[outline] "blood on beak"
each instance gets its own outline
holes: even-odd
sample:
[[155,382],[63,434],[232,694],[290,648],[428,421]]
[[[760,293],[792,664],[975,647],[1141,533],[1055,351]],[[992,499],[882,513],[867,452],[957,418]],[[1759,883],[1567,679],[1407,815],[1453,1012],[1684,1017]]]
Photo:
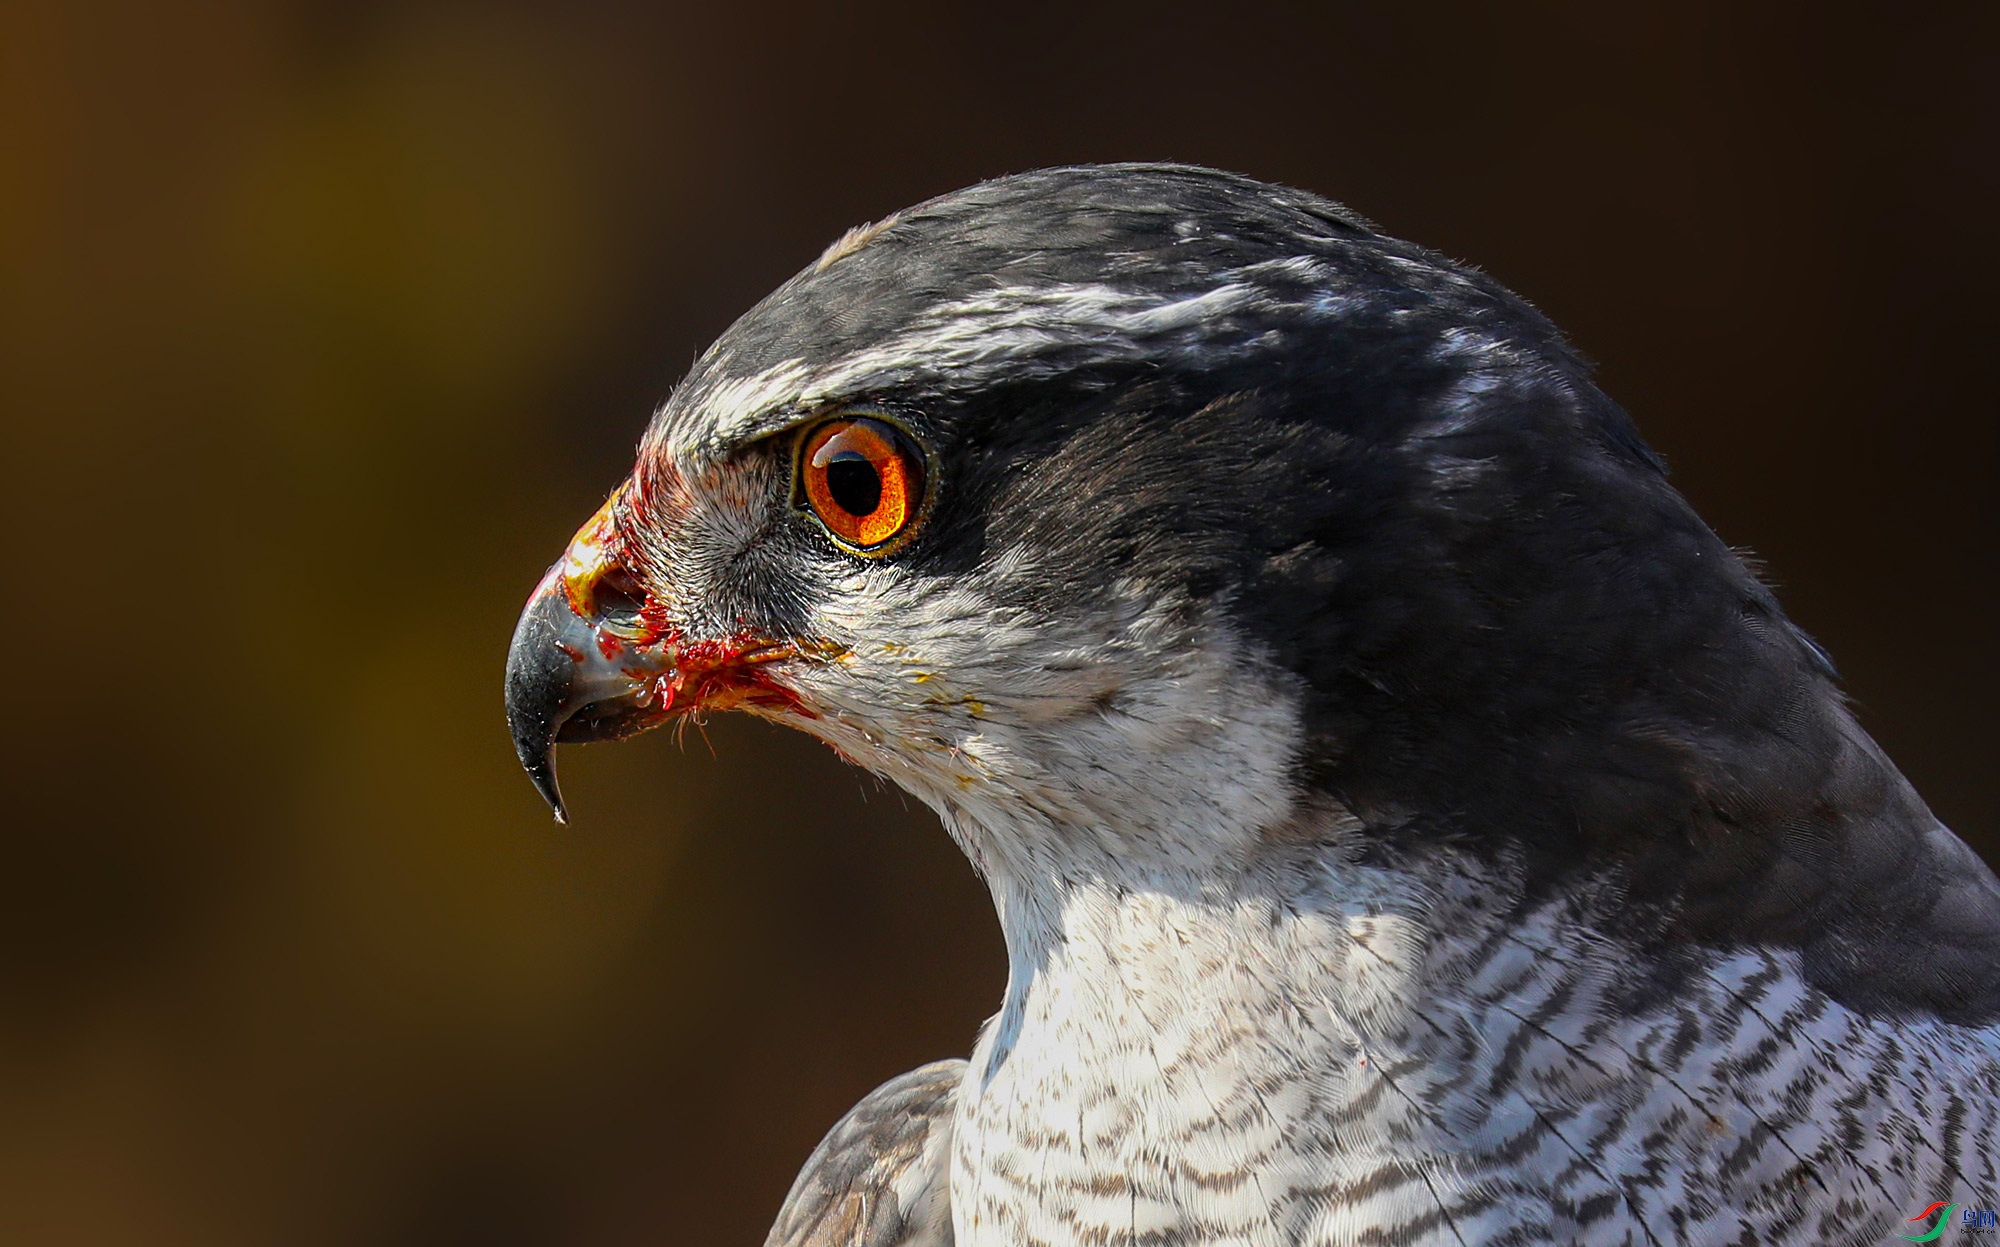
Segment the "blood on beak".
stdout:
[[797,647],[746,631],[721,640],[689,641],[671,624],[625,563],[616,522],[621,489],[583,526],[534,590],[514,630],[506,670],[506,713],[518,758],[560,823],[568,820],[556,777],[555,744],[625,739],[699,707],[725,708],[749,702],[798,708],[796,697],[765,679],[762,666],[798,653]]

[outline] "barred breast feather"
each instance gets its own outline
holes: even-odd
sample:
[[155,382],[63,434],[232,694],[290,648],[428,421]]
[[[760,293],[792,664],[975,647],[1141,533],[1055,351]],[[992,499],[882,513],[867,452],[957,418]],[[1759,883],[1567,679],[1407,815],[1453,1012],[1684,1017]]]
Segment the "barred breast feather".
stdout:
[[1991,1028],[1862,1016],[1805,983],[1793,953],[1751,950],[1715,954],[1681,968],[1670,992],[1600,921],[1613,897],[1579,893],[1522,906],[1503,870],[1430,858],[1424,885],[1402,871],[1275,862],[1229,895],[1187,899],[1131,890],[1072,895],[1032,971],[1018,978],[969,1065],[940,1062],[884,1086],[836,1128],[802,1174],[771,1244],[1172,1245],[1879,1243],[1932,1199],[1992,1200],[2000,1100],[2000,1039]]

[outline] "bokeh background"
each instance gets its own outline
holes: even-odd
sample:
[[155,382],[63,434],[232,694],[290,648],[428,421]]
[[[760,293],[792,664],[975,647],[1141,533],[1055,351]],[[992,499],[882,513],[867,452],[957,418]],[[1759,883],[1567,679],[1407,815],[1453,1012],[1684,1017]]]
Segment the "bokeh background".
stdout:
[[0,9],[0,521],[5,546],[6,710],[0,728],[0,1240],[10,1244],[756,1244],[793,1173],[826,1125],[870,1085],[924,1060],[965,1051],[1004,978],[987,898],[930,818],[802,738],[723,718],[679,751],[663,736],[565,758],[577,826],[554,828],[510,757],[498,692],[508,630],[527,589],[626,466],[646,416],[710,337],[848,226],[979,178],[1054,162],[1138,158],[1198,160],[1329,193],[1406,236],[1485,266],[1565,324],[1725,538],[1761,553],[1795,616],[1836,654],[1864,719],[1946,819],[1991,854],[1996,841],[1994,587],[2000,8],[1980,1],[1856,9],[1730,3],[1003,6],[192,0],[8,0]]

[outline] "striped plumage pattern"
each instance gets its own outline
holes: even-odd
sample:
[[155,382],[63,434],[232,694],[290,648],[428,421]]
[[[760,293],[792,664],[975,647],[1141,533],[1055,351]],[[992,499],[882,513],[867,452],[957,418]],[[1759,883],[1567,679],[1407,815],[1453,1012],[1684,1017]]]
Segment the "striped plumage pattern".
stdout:
[[[1867,1019],[1803,984],[1793,953],[1748,950],[1702,958],[1666,995],[1634,1007],[1633,957],[1617,936],[1615,898],[1588,890],[1523,907],[1504,868],[1436,855],[1392,869],[1327,864],[1323,851],[1264,863],[1228,894],[1174,902],[1162,888],[1080,892],[1069,897],[1039,973],[1014,987],[962,1076],[948,1176],[960,1247],[1276,1244],[1878,1244],[1934,1197],[1976,1200],[1999,1190],[2000,1033],[1920,1019]],[[789,1212],[772,1244],[953,1243],[941,1228],[924,1237],[785,1236]],[[797,1193],[851,1181],[822,1156],[802,1174]],[[896,1204],[876,1196],[887,1226]]]

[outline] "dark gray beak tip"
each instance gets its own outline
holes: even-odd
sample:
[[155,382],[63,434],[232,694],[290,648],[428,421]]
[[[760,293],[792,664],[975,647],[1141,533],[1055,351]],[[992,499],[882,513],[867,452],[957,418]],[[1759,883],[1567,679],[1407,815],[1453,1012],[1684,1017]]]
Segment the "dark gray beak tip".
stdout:
[[538,792],[550,806],[558,823],[567,824],[567,813],[558,784],[553,750],[571,697],[575,663],[556,642],[574,619],[560,593],[538,592],[518,621],[509,649],[505,683],[507,720],[517,756]]
[[530,762],[524,754],[522,759],[529,776],[537,791],[551,808],[555,822],[562,825],[568,825],[567,811],[558,784],[554,758],[552,750],[539,760]]

